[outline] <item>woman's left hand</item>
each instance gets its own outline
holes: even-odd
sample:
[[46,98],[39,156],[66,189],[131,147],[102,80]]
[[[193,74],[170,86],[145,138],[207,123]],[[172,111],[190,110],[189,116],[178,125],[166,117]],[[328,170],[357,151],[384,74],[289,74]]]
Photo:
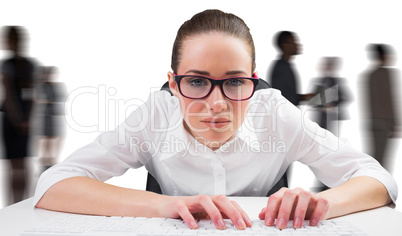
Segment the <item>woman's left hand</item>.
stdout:
[[277,219],[276,227],[280,229],[286,229],[289,219],[293,219],[293,228],[301,228],[303,225],[304,219],[310,219],[310,226],[317,226],[320,220],[326,219],[329,211],[329,201],[326,199],[317,195],[299,188],[291,190],[286,188],[282,188],[277,192],[271,195],[268,200],[267,207],[263,208],[259,215],[260,220],[265,220],[265,224],[268,226],[273,226],[275,222],[275,219]]

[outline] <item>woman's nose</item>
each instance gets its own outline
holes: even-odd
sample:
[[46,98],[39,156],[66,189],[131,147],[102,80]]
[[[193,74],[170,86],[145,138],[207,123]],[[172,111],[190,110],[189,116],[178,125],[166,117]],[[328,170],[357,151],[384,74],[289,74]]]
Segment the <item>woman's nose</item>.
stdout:
[[210,107],[210,109],[214,112],[220,112],[226,110],[228,107],[228,101],[226,100],[224,95],[219,86],[220,85],[215,85],[211,92],[207,98],[207,101]]

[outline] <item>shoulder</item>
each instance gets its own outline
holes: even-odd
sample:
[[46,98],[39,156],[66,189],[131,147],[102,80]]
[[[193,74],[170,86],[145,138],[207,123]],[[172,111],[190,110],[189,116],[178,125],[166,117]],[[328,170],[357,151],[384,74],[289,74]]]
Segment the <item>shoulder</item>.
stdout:
[[177,97],[173,96],[167,91],[156,91],[150,93],[145,105],[149,115],[150,115],[151,119],[156,119],[162,122],[164,119],[168,123],[175,117],[181,115],[180,105]]
[[4,73],[8,73],[12,72],[17,65],[22,67],[25,71],[32,72],[34,71],[38,64],[36,60],[33,58],[25,57],[21,57],[15,58],[17,57],[12,57],[2,61],[1,66],[1,71]]
[[26,58],[25,58],[28,64],[29,64],[33,67],[36,67],[40,65],[40,62],[35,58],[28,57]]
[[274,88],[267,88],[265,89],[260,89],[256,91],[251,99],[252,100],[254,100],[264,98],[274,98],[282,96],[280,90],[278,90]]
[[7,58],[9,59],[5,59],[1,61],[1,70],[3,73],[4,69],[5,69],[13,65],[14,62],[13,62],[12,58]]
[[160,108],[175,108],[179,106],[179,102],[177,98],[174,96],[173,96],[167,91],[161,90],[163,91],[157,91],[150,93],[149,97],[148,98],[148,102],[154,103],[155,107]]
[[[175,122],[180,121],[181,115],[179,103],[178,99],[172,96],[166,91],[156,91],[150,93],[148,97],[145,101],[140,99],[133,99],[127,107],[136,107],[120,126],[120,129],[125,129],[131,132],[141,132],[149,138],[154,139],[163,134]],[[162,132],[155,132],[160,131]]]
[[[271,88],[267,89],[263,89],[256,92],[250,101],[246,120],[253,123],[254,130],[262,130],[267,129],[262,134],[266,136],[268,133],[280,136],[280,139],[285,140],[290,137],[290,140],[297,132],[298,134],[301,124],[300,120],[301,118],[301,111],[284,97],[279,90]],[[277,132],[276,134],[271,132]]]
[[289,67],[289,63],[286,60],[282,59],[278,59],[280,60],[275,60],[272,64],[274,69],[277,69],[285,67]]
[[174,110],[179,106],[179,102],[175,100],[173,96],[172,96],[166,91],[154,91],[149,94],[147,99],[143,100],[144,99],[136,98],[129,101],[131,102],[127,102],[127,107],[131,106],[135,108],[131,115],[137,116],[144,118],[151,116],[157,116],[162,113],[166,113],[172,110]]
[[265,89],[261,89],[256,91],[253,96],[250,100],[250,104],[251,104],[250,108],[254,107],[254,109],[260,109],[263,107],[270,107],[274,105],[276,105],[280,103],[287,102],[286,98],[282,96],[281,91],[277,89],[273,88],[269,88]]
[[36,72],[37,68],[40,63],[34,58],[28,57],[24,57],[23,59],[25,63],[31,72]]
[[0,70],[2,74],[10,76],[14,73],[14,67],[15,63],[13,59],[11,58],[9,59],[7,59],[2,62]]
[[396,78],[399,78],[400,74],[400,71],[396,68],[389,68],[388,70],[390,79],[393,80]]

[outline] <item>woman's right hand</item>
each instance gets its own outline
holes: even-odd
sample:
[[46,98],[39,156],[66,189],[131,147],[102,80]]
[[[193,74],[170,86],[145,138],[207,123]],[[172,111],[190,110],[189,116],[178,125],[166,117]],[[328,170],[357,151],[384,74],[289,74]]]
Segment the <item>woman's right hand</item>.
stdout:
[[226,228],[223,218],[229,218],[238,230],[243,230],[247,227],[251,227],[252,223],[245,211],[239,206],[237,202],[232,201],[223,195],[214,196],[198,195],[197,196],[179,197],[165,196],[158,207],[160,216],[168,218],[182,218],[191,229],[197,229],[198,225],[195,218],[207,218],[211,219],[217,228],[222,230]]

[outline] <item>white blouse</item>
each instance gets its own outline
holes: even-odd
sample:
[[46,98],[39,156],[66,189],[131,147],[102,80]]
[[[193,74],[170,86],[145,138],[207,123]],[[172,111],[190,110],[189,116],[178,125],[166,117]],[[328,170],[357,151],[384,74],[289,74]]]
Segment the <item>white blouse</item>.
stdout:
[[76,176],[84,176],[104,181],[112,177],[121,175],[129,169],[144,166],[159,181],[163,194],[177,196],[202,194],[211,195],[246,196],[265,196],[281,177],[292,162],[298,161],[307,165],[322,183],[330,187],[338,186],[357,176],[370,176],[380,181],[387,189],[391,198],[395,204],[398,191],[396,183],[390,174],[373,158],[352,148],[345,140],[339,139],[307,118],[305,113],[290,103],[276,89],[263,89],[256,92],[250,100],[249,111],[244,122],[234,137],[216,151],[211,150],[194,139],[183,127],[183,120],[178,99],[165,91],[152,92],[147,101],[130,115],[114,132],[104,132],[95,141],[76,151],[65,160],[44,172],[39,179],[34,198],[34,206],[50,187],[61,180]]

